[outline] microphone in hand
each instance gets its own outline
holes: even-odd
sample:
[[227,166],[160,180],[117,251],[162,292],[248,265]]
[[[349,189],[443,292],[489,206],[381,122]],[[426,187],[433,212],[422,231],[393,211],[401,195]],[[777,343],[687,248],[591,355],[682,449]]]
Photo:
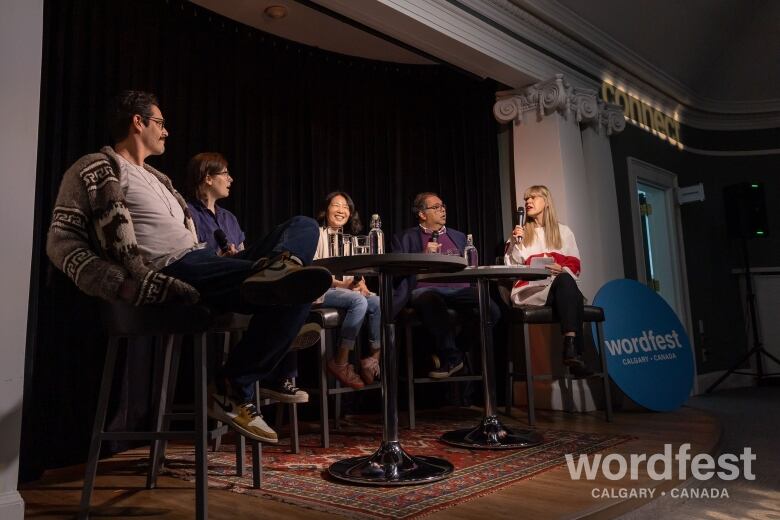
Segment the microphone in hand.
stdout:
[[518,206],[517,210],[516,211],[516,220],[515,224],[520,226],[523,227],[525,223],[526,217],[525,208],[522,206]]
[[[515,218],[515,225],[523,228],[525,223],[526,218],[526,214],[524,206],[518,206],[516,211]],[[522,236],[515,236],[516,243],[520,243],[522,240]]]
[[213,235],[222,253],[228,252],[230,248],[227,237],[224,231],[218,228],[214,231]]

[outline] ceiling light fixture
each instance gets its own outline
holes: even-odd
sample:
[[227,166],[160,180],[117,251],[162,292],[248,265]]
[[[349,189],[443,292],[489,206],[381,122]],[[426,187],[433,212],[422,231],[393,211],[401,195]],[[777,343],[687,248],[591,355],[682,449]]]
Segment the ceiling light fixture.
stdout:
[[287,16],[287,7],[280,5],[272,5],[264,8],[264,14],[268,17],[275,20],[282,19]]

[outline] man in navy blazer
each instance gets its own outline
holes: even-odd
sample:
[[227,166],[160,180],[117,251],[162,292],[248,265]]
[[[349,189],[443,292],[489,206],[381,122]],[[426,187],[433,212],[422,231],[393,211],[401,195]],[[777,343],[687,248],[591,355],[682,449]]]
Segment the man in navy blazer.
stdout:
[[[424,325],[434,337],[435,345],[434,367],[429,373],[429,377],[439,379],[447,377],[463,369],[463,354],[458,348],[455,341],[455,333],[450,324],[448,308],[474,307],[479,303],[476,289],[467,283],[440,283],[422,282],[418,283],[414,275],[402,279],[397,284],[394,291],[395,314],[407,303],[417,311]],[[435,192],[423,192],[415,196],[412,209],[418,220],[418,225],[395,235],[392,242],[392,251],[398,253],[416,253],[425,252],[462,255],[466,242],[466,237],[462,232],[446,227],[446,206]],[[491,312],[494,324],[500,315],[498,307],[491,301]]]

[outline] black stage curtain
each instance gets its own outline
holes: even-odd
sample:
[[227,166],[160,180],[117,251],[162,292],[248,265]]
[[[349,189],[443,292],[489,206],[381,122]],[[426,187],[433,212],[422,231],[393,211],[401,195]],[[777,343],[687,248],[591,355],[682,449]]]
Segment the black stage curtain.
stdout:
[[[51,269],[44,250],[45,235],[62,172],[79,157],[109,143],[103,115],[108,98],[123,88],[135,88],[157,93],[170,135],[164,156],[150,158],[150,163],[167,173],[182,188],[187,158],[200,151],[220,151],[227,157],[235,183],[225,206],[236,213],[250,240],[260,237],[278,223],[295,214],[315,215],[326,192],[342,188],[352,195],[365,221],[370,213],[380,213],[387,236],[413,223],[409,205],[416,191],[438,191],[448,206],[448,225],[474,235],[483,258],[491,258],[495,244],[501,241],[501,227],[496,124],[492,115],[495,85],[444,66],[408,66],[338,55],[271,36],[180,0],[94,1],[50,0],[45,2],[35,242],[25,403],[22,477],[28,479],[44,469],[83,461],[89,439],[105,345],[94,301],[82,296],[65,277]],[[123,386],[148,392],[148,378],[128,361]]]

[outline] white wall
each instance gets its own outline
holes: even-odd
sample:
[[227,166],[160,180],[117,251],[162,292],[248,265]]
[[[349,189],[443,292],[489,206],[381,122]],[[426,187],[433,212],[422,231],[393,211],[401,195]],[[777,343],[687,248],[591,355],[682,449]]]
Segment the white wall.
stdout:
[[0,128],[0,155],[3,165],[0,195],[0,221],[7,235],[13,235],[13,242],[2,249],[0,268],[0,285],[3,289],[3,297],[0,301],[0,518],[5,520],[22,519],[24,515],[24,504],[17,490],[25,350],[34,214],[43,21],[43,0],[4,0],[0,20],[0,110],[2,116]]
[[536,184],[546,185],[552,192],[559,220],[571,228],[576,237],[583,268],[580,290],[591,301],[598,289],[609,280],[623,277],[622,259],[612,165],[607,137],[596,134],[584,136],[577,122],[554,113],[540,120],[527,120],[514,127],[514,166],[516,194],[518,202],[528,186]]

